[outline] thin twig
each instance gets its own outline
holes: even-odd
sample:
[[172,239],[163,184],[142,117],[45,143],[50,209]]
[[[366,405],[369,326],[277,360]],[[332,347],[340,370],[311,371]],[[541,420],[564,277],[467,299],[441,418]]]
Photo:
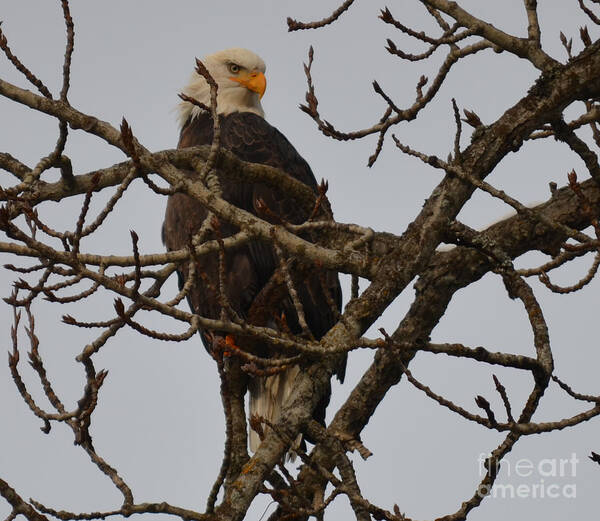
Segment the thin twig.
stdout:
[[298,30],[321,28],[334,22],[346,11],[347,11],[354,2],[354,0],[345,0],[331,15],[319,21],[309,22],[300,22],[289,17],[287,18],[288,30],[290,32]]

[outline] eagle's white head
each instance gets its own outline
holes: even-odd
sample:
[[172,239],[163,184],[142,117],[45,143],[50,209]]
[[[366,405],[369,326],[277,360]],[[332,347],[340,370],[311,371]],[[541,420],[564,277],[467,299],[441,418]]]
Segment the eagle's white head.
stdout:
[[[260,100],[266,88],[265,72],[266,68],[263,60],[253,52],[242,48],[230,48],[204,57],[202,61],[205,66],[218,85],[217,106],[218,113],[225,115],[235,112],[252,112],[264,118],[264,113]],[[210,107],[210,87],[204,78],[194,71],[189,83],[183,90],[185,94],[194,98]],[[190,117],[196,117],[202,109],[186,101],[179,103],[179,122],[182,127]]]

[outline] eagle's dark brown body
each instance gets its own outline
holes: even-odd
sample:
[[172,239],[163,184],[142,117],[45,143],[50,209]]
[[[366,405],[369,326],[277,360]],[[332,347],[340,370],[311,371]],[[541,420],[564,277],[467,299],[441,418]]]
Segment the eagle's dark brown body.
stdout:
[[[271,279],[280,264],[271,245],[253,240],[250,244],[226,252],[226,293],[232,308],[249,323],[289,331],[296,335],[302,334],[296,311],[283,280]],[[284,136],[261,117],[250,112],[235,112],[229,115],[220,116],[221,146],[229,150],[242,160],[276,167],[312,188],[317,194],[317,183],[309,166]],[[335,323],[337,311],[341,308],[341,292],[337,274],[314,266],[303,266],[294,262],[291,271],[309,328],[316,339],[320,339]],[[219,176],[223,198],[238,207],[268,220],[278,218],[294,224],[304,223],[309,216],[309,212],[296,202],[292,196],[259,183],[244,183],[226,176]],[[201,227],[208,211],[200,202],[184,194],[176,194],[169,197],[163,231],[163,239],[169,251],[180,249],[190,245],[190,239]],[[217,320],[222,315],[218,295],[218,255],[202,257],[195,284],[187,296],[192,312]],[[182,148],[211,143],[213,131],[212,118],[205,113],[186,122],[182,129],[178,146]],[[242,348],[264,357],[283,355],[270,346],[259,345],[249,339],[236,339],[236,343]],[[219,234],[225,238],[235,233],[238,229],[222,221],[219,225]],[[269,214],[257,213],[257,204],[262,199],[269,209]],[[323,422],[326,402],[315,413],[315,419]],[[181,285],[187,278],[187,268],[182,266],[179,271]],[[337,375],[343,381],[345,362],[340,365]],[[277,386],[291,383],[278,380]],[[215,238],[212,232],[204,240]],[[203,336],[206,348],[211,347]],[[252,401],[253,386],[251,382],[250,387]]]

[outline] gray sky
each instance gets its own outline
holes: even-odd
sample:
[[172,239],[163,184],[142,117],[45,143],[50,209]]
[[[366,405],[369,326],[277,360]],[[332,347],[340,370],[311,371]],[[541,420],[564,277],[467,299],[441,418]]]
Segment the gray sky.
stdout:
[[[372,125],[386,108],[370,87],[375,78],[401,107],[413,102],[415,84],[422,73],[432,78],[444,56],[439,50],[430,62],[408,64],[388,54],[383,48],[389,36],[405,51],[424,50],[377,20],[378,2],[359,2],[336,25],[317,31],[288,34],[284,18],[319,19],[334,10],[339,1],[209,1],[145,2],[106,0],[99,2],[72,2],[77,34],[69,99],[76,108],[117,125],[125,115],[140,141],[152,151],[175,147],[178,133],[174,109],[197,57],[237,45],[256,51],[267,63],[268,89],[263,101],[268,120],[282,131],[310,163],[317,177],[330,180],[329,196],[337,219],[400,234],[417,213],[441,175],[397,151],[390,140],[373,169],[365,166],[376,140],[342,143],[323,137],[309,118],[297,108],[307,90],[302,67],[309,45],[315,46],[314,78],[323,116],[344,131]],[[116,467],[131,486],[137,501],[164,501],[201,511],[223,455],[223,420],[215,366],[196,338],[182,344],[159,343],[124,329],[104,347],[95,360],[97,369],[109,369],[91,431],[99,454]],[[388,394],[363,434],[363,443],[375,453],[367,462],[354,458],[364,496],[388,510],[395,502],[408,516],[423,520],[454,512],[473,492],[479,480],[478,456],[495,448],[502,437],[450,414],[404,381]],[[73,442],[70,430],[58,424],[47,436],[17,393],[5,362],[0,365],[0,418],[4,419],[0,442],[0,475],[22,494],[53,507],[76,511],[110,510],[119,506],[122,497]],[[505,484],[576,486],[576,498],[487,498],[469,519],[492,521],[533,516],[558,521],[578,512],[580,519],[589,519],[597,509],[598,466],[586,459],[591,450],[600,451],[597,420],[569,430],[522,439],[507,459],[498,482]],[[473,109],[488,124],[524,95],[538,74],[530,65],[509,55],[484,52],[458,65],[431,106],[415,122],[400,125],[393,132],[413,147],[444,158],[451,149],[454,129],[450,100],[454,96],[461,108]],[[532,337],[521,304],[507,299],[500,279],[489,276],[457,294],[432,340],[485,346],[492,350],[532,354]],[[558,375],[583,393],[597,394],[598,345],[595,330],[598,285],[597,280],[578,294],[558,297],[534,282],[549,324]],[[0,18],[12,49],[55,92],[59,91],[65,38],[60,3],[29,0],[1,0]],[[83,320],[114,315],[111,296],[104,294],[88,304],[65,306],[35,305],[36,326],[46,367],[61,397],[71,407],[79,399],[84,380],[75,356],[94,335],[62,324],[59,317],[67,312]],[[531,142],[502,162],[488,180],[526,203],[545,200],[551,179],[562,186],[571,167],[586,179],[582,163],[560,143]],[[138,231],[142,253],[161,251],[160,228],[166,203],[136,182],[100,233],[81,245],[83,251],[126,254],[130,251],[129,228]],[[411,367],[417,378],[472,411],[474,395],[483,394],[501,411],[488,367],[439,355],[420,354]],[[56,122],[1,99],[0,147],[31,166],[55,147]],[[564,60],[558,31],[574,37],[587,20],[578,14],[575,1],[539,0],[544,45],[555,57]],[[67,151],[78,174],[125,160],[122,153],[81,132],[72,131]],[[470,0],[460,4],[506,31],[525,36],[527,23],[521,0],[490,1]],[[477,194],[459,216],[468,224],[479,228],[510,211],[484,194]],[[43,204],[40,215],[57,229],[74,229],[81,200]],[[571,416],[582,409],[551,387],[534,419],[544,421]],[[351,353],[346,384],[334,387],[330,412],[342,403],[372,358],[373,352]],[[418,0],[388,3],[392,12],[408,26],[435,32]],[[528,394],[532,378],[494,367],[516,408]],[[392,332],[412,301],[413,289],[407,289],[376,324]],[[591,261],[587,258],[554,276],[557,283],[568,284],[583,276]],[[25,362],[26,341],[21,335],[21,367],[32,394],[46,407],[40,387]],[[570,458],[574,452],[580,462],[554,477],[544,461]],[[25,80],[0,56],[0,77],[28,88]],[[10,347],[11,308],[0,305],[4,347]],[[181,326],[153,315],[145,318],[156,329],[181,331]],[[524,457],[536,467],[530,477],[519,476],[513,466]],[[258,519],[270,500],[259,496],[247,519]],[[1,269],[0,286],[5,297],[16,275]],[[350,510],[341,498],[331,519],[345,519]],[[93,201],[91,216],[100,209],[110,194],[101,194]],[[529,254],[518,266],[532,266],[542,256]],[[463,147],[469,142],[470,129],[463,134]],[[583,106],[575,106],[567,114],[577,115]],[[10,512],[0,501],[0,516]],[[2,254],[2,264],[16,261]]]

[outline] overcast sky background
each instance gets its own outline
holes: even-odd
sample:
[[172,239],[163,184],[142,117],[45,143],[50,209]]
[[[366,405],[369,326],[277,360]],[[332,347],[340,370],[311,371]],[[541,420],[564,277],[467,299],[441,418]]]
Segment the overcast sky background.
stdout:
[[[267,63],[268,88],[263,101],[267,119],[287,136],[313,168],[316,177],[329,179],[329,195],[337,220],[401,234],[440,179],[440,174],[399,153],[390,139],[374,168],[365,167],[376,139],[342,143],[323,137],[309,118],[297,108],[307,90],[302,65],[311,44],[315,47],[314,77],[322,115],[344,131],[370,126],[381,116],[385,105],[371,90],[375,78],[400,107],[412,104],[415,84],[422,73],[432,78],[445,53],[439,50],[431,60],[410,65],[383,50],[389,36],[404,50],[418,53],[424,49],[377,19],[379,2],[359,2],[333,26],[316,31],[287,33],[286,16],[304,20],[321,19],[337,7],[338,1],[181,1],[173,2],[108,0],[72,3],[76,40],[69,99],[73,106],[117,126],[125,115],[138,139],[152,151],[175,147],[178,134],[174,109],[197,57],[237,45],[256,51]],[[91,431],[99,454],[116,467],[132,489],[137,502],[162,501],[201,511],[222,459],[223,419],[215,366],[196,338],[181,344],[160,343],[124,329],[95,356],[96,369],[109,369]],[[366,462],[354,457],[361,489],[370,501],[390,510],[395,502],[409,518],[430,519],[456,511],[473,493],[480,480],[478,457],[496,447],[503,437],[452,415],[403,381],[390,392],[363,433],[363,441],[375,454]],[[0,364],[0,475],[26,498],[31,497],[53,508],[77,511],[111,510],[121,505],[121,495],[72,442],[71,430],[56,424],[48,436],[39,431],[40,424],[18,395],[6,364]],[[586,457],[591,450],[600,451],[597,420],[572,429],[522,439],[508,457],[498,483],[576,485],[576,498],[512,499],[489,498],[468,518],[474,521],[535,518],[560,521],[576,513],[581,521],[597,515],[600,468]],[[451,149],[454,136],[451,97],[462,107],[475,110],[485,124],[492,122],[524,95],[538,74],[531,65],[510,55],[487,51],[456,65],[435,101],[413,122],[393,129],[404,143],[444,158]],[[532,336],[521,304],[507,299],[500,279],[490,276],[456,295],[432,340],[532,355]],[[550,326],[557,374],[581,393],[598,394],[597,280],[576,295],[558,296],[533,283]],[[65,33],[59,1],[1,0],[0,19],[12,49],[56,94],[60,89]],[[60,315],[70,313],[82,320],[112,318],[112,297],[102,293],[92,301],[69,306],[35,305],[36,327],[49,377],[68,408],[73,408],[83,389],[83,371],[73,359],[95,335],[60,323]],[[517,410],[532,386],[530,376],[438,355],[420,354],[410,367],[417,378],[464,407],[475,410],[473,397],[483,393],[502,417],[502,408],[491,378],[492,372],[501,378]],[[582,163],[563,145],[551,141],[528,143],[501,163],[488,180],[525,203],[546,200],[549,180],[563,186],[571,167],[587,179]],[[81,244],[83,252],[129,254],[131,229],[138,231],[142,253],[161,252],[160,230],[166,202],[136,181],[101,231]],[[31,166],[55,147],[56,121],[0,98],[0,147]],[[586,22],[573,1],[539,0],[544,45],[553,56],[565,61],[558,31],[574,37]],[[122,153],[81,132],[71,131],[67,151],[77,175],[125,160]],[[459,3],[504,30],[524,37],[527,25],[522,0],[487,1],[471,0]],[[485,194],[476,194],[459,217],[467,224],[480,228],[510,211]],[[565,476],[545,476],[536,469],[528,479],[515,474],[514,464],[525,457],[535,466],[547,459],[571,458],[574,452],[578,460],[574,477],[568,465]],[[74,229],[82,198],[41,205],[41,217],[58,229]],[[551,386],[534,420],[547,421],[574,415],[583,409]],[[394,16],[413,28],[439,34],[418,0],[389,2]],[[329,414],[343,402],[372,359],[373,352],[351,353],[346,384],[335,386]],[[413,298],[413,290],[409,287],[375,325],[393,332]],[[27,340],[21,335],[21,368],[30,391],[42,406],[48,405],[26,360]],[[554,281],[568,285],[583,276],[591,261],[587,258],[554,276]],[[1,345],[10,348],[11,308],[0,305]],[[0,77],[31,90],[31,86],[0,56]],[[144,318],[157,329],[182,331],[180,325],[153,315]],[[270,500],[262,495],[254,503],[247,519],[258,519]],[[348,519],[349,508],[340,498],[329,519]],[[0,270],[2,296],[8,295],[15,274]],[[90,216],[95,215],[112,192],[95,195]],[[530,266],[542,256],[529,254],[518,265]],[[8,173],[0,173],[2,186],[13,182]],[[571,117],[584,110],[581,104],[568,110]],[[471,129],[465,128],[462,145],[467,146]],[[0,517],[11,509],[0,501]],[[43,179],[56,180],[56,172],[49,172]],[[2,263],[18,261],[3,254]],[[173,278],[168,291],[177,291]]]

